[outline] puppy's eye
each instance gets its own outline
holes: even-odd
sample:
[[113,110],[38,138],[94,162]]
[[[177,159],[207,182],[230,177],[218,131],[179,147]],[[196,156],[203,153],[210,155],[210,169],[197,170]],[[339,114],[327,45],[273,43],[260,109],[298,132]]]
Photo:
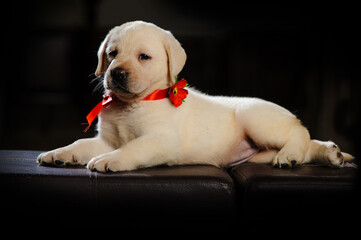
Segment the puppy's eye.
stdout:
[[337,148],[339,147],[335,144],[334,143],[333,148]]
[[139,55],[139,60],[150,60],[151,58],[151,57],[147,55],[142,53],[142,54]]
[[108,54],[109,56],[114,58],[117,54],[118,53],[117,50],[112,50],[114,51],[110,51]]

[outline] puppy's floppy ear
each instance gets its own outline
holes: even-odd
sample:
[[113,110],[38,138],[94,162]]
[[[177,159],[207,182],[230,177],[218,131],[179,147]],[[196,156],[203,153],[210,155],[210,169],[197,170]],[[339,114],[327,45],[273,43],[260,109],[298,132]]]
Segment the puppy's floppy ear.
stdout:
[[183,67],[185,63],[187,57],[185,52],[183,48],[182,48],[180,44],[169,31],[165,31],[165,37],[166,35],[164,42],[165,49],[168,57],[168,71],[170,84],[173,85],[175,80],[175,76],[179,74]]
[[108,43],[110,34],[108,34],[101,44],[98,50],[98,54],[97,52],[98,58],[98,64],[95,73],[96,76],[98,76],[104,73],[106,70],[109,64],[107,59],[105,51],[106,51],[107,43]]

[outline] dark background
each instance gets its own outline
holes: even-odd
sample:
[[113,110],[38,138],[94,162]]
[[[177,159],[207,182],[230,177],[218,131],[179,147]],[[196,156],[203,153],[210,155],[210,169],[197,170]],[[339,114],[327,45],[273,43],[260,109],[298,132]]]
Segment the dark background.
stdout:
[[100,43],[111,28],[128,21],[139,20],[149,21],[172,32],[186,50],[188,59],[184,69],[179,76],[187,79],[191,85],[202,91],[213,95],[254,96],[270,100],[287,108],[298,116],[310,131],[312,138],[335,141],[344,150],[356,155],[360,154],[360,144],[358,132],[361,115],[360,110],[360,64],[358,50],[359,43],[359,13],[355,3],[337,2],[320,3],[300,1],[284,4],[269,4],[257,2],[218,1],[142,0],[114,1],[108,0],[90,0],[36,1],[13,1],[2,6],[2,44],[2,75],[0,89],[0,149],[19,149],[48,150],[68,144],[79,138],[94,136],[94,127],[86,133],[82,132],[86,114],[101,100],[101,91],[93,92],[95,85],[90,83],[97,64],[96,52]]

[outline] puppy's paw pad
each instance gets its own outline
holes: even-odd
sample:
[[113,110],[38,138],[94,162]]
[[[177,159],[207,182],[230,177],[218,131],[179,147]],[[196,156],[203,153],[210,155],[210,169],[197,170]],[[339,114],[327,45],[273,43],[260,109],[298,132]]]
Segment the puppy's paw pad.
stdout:
[[281,168],[288,168],[290,165],[286,163],[281,163]]
[[[61,160],[57,159],[56,161],[55,159],[55,163],[57,166],[61,166],[64,165],[64,162]],[[68,163],[68,162],[67,161],[67,163]]]
[[292,167],[296,165],[297,161],[295,160],[291,160],[291,163]]

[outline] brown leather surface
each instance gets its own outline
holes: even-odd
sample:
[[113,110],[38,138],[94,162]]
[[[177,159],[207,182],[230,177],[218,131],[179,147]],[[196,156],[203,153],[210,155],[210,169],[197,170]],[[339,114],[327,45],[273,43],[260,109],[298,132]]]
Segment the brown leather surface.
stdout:
[[[57,167],[41,166],[34,162],[40,151],[20,151],[0,150],[0,181],[1,203],[7,210],[4,216],[11,225],[19,224],[17,220],[33,218],[41,219],[42,228],[48,226],[54,227],[54,222],[64,222],[87,227],[97,220],[97,225],[118,227],[121,222],[126,229],[130,226],[141,226],[150,229],[158,226],[160,220],[165,227],[180,226],[195,230],[205,230],[209,233],[216,229],[223,231],[222,227],[229,230],[240,229],[243,235],[274,231],[278,234],[292,233],[299,228],[304,232],[315,231],[325,234],[324,230],[336,224],[340,228],[332,228],[333,233],[338,232],[343,233],[343,227],[348,227],[348,232],[354,228],[355,220],[350,221],[346,219],[357,219],[359,212],[358,184],[359,180],[358,170],[354,166],[349,164],[343,169],[335,169],[314,165],[305,165],[290,169],[278,169],[266,164],[245,163],[230,169],[228,173],[222,169],[206,165],[178,166],[167,167],[161,166],[128,172],[106,173],[91,172],[83,167]],[[38,221],[31,224],[38,225]]]
[[234,200],[235,192],[233,180],[225,170],[207,165],[177,166],[168,167],[162,166],[127,172],[105,173],[91,172],[82,166],[74,167],[62,167],[40,166],[35,160],[40,151],[10,151],[0,150],[0,187],[4,197],[1,201],[6,201],[10,207],[35,208],[39,210],[44,209],[59,208],[63,209],[74,208],[93,209],[93,211],[101,211],[118,212],[123,215],[140,214],[144,216],[151,214],[158,216],[167,216],[188,215],[193,216],[226,215],[235,213],[235,204]]
[[245,163],[236,167],[231,170],[232,176],[238,184],[250,191],[308,191],[336,191],[351,191],[356,188],[357,168],[354,164],[348,164],[343,168],[339,169],[326,167],[313,164],[302,165],[294,168],[284,169],[275,168],[268,164]]
[[355,165],[348,163],[343,169],[336,169],[310,164],[302,165],[294,168],[284,169],[275,168],[267,164],[246,163],[238,166],[232,169],[230,174],[235,181],[236,187],[242,197],[240,203],[243,207],[245,218],[259,229],[279,231],[283,233],[287,233],[294,232],[296,228],[303,232],[312,231],[324,234],[331,233],[325,231],[331,231],[334,233],[342,233],[346,227],[354,231],[355,221],[344,222],[343,220],[347,219],[358,218],[360,212],[359,189],[359,179],[358,170]]

